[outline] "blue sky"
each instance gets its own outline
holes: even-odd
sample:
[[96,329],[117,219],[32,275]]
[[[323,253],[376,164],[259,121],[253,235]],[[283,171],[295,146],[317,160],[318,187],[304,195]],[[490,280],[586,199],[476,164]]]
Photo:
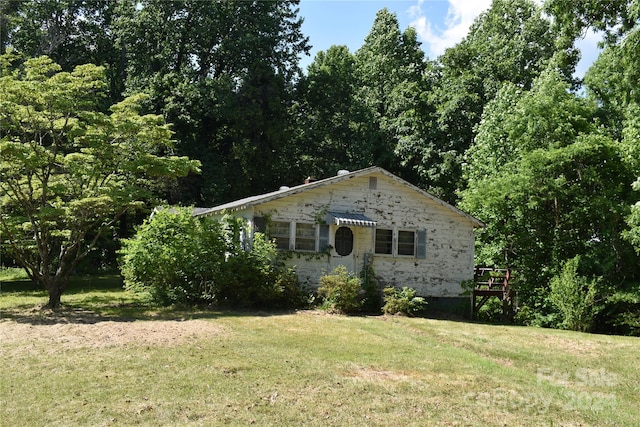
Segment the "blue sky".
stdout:
[[[312,61],[318,51],[326,50],[333,45],[345,45],[354,53],[363,43],[371,28],[377,12],[385,7],[396,14],[402,31],[411,26],[415,27],[426,55],[431,59],[437,58],[446,48],[454,45],[464,37],[476,17],[490,6],[492,0],[300,0],[300,14],[304,19],[302,30],[305,35],[309,37],[312,48],[310,57],[303,57],[301,63],[304,70]],[[590,64],[596,59],[598,52],[596,45],[599,39],[597,35],[590,33],[577,44],[581,49],[583,57],[576,71],[576,75],[582,77]]]

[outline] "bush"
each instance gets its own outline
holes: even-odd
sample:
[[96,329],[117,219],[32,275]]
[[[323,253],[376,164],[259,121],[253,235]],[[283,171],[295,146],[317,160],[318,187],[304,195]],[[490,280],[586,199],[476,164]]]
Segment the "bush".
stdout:
[[136,235],[130,239],[123,239],[120,267],[126,288],[141,293],[147,294],[153,302],[163,305],[178,304],[193,305],[212,302],[213,297],[213,285],[215,277],[225,259],[226,244],[222,236],[221,224],[208,218],[201,220],[193,217],[190,209],[182,208],[160,209],[138,229]]
[[551,279],[548,299],[558,311],[562,320],[558,326],[562,328],[578,331],[589,331],[592,327],[595,314],[595,310],[594,306],[597,288],[597,284],[596,280],[588,281],[585,277],[578,275],[577,271],[580,261],[580,256],[577,256],[565,262],[560,273]]
[[424,298],[416,296],[416,292],[413,288],[406,287],[398,288],[388,287],[383,290],[384,298],[383,296],[384,304],[382,308],[384,313],[393,315],[397,314],[401,314],[410,316],[423,309],[427,304]]
[[320,286],[318,290],[318,295],[324,299],[324,308],[332,312],[337,312],[347,314],[354,313],[360,310],[363,302],[362,295],[364,291],[362,288],[360,279],[352,273],[348,272],[345,266],[342,265],[335,268],[331,274],[323,275],[320,279]]
[[602,310],[597,314],[594,328],[596,332],[601,333],[640,336],[640,285],[635,285],[624,291],[620,290],[607,297],[603,304]]
[[121,271],[128,289],[147,294],[153,302],[163,305],[177,304],[188,305],[214,304],[234,308],[282,308],[300,305],[303,299],[296,275],[280,261],[274,244],[266,240],[263,235],[257,233],[250,251],[241,237],[244,225],[242,220],[227,216],[221,221],[210,218],[193,218],[191,209],[173,208],[158,211],[140,227],[133,238],[124,240],[121,252]]
[[304,298],[295,272],[292,268],[286,267],[280,258],[274,242],[268,241],[262,233],[256,233],[253,240],[253,246],[250,251],[237,248],[236,252],[229,256],[223,267],[216,285],[216,302],[220,305],[235,308],[291,308],[301,306]]
[[557,312],[553,311],[553,307],[549,308],[544,305],[536,308],[525,304],[518,307],[518,311],[514,317],[514,322],[517,324],[536,327],[547,328],[557,328],[561,321],[561,315]]

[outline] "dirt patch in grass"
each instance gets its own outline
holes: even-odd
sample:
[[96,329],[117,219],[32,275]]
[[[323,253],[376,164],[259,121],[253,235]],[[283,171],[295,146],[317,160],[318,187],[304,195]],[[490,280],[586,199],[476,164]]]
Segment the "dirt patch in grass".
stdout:
[[211,321],[196,319],[194,320],[166,320],[160,321],[146,320],[124,321],[106,321],[85,324],[77,323],[38,324],[17,322],[10,320],[0,320],[0,340],[4,345],[35,342],[42,345],[56,344],[57,348],[98,348],[114,346],[132,345],[175,346],[191,340],[219,336],[224,332],[222,327]]

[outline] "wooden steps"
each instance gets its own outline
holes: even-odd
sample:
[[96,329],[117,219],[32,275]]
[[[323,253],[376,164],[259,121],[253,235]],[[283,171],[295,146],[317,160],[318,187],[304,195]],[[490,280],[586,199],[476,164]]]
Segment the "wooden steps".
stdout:
[[510,269],[501,269],[489,267],[475,267],[474,280],[475,285],[472,292],[472,319],[476,318],[478,311],[492,296],[502,300],[503,315],[505,320],[512,319],[515,312],[515,299],[516,293],[512,287],[512,274]]

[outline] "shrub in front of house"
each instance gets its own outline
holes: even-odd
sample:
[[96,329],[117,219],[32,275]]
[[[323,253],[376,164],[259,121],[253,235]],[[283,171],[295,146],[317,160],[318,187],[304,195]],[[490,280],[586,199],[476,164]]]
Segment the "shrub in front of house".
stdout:
[[181,208],[159,210],[140,227],[133,238],[124,240],[121,252],[120,267],[127,289],[148,295],[152,302],[162,305],[213,305],[237,308],[281,308],[298,306],[304,298],[295,273],[280,261],[275,246],[261,235],[255,237],[252,248],[246,248],[247,242],[241,239],[245,224],[239,219],[228,217],[220,221],[210,218],[193,218],[191,209]]
[[392,287],[388,287],[383,289],[383,298],[384,304],[382,309],[385,314],[393,315],[397,314],[410,316],[425,308],[426,304],[425,299],[416,295],[416,290],[408,287],[396,288]]
[[270,241],[261,233],[256,233],[253,239],[251,250],[245,250],[239,247],[234,247],[234,252],[230,253],[226,261],[223,265],[215,287],[216,293],[216,301],[218,305],[233,308],[294,308],[302,305],[304,298],[297,276],[292,268],[286,266],[279,255],[274,242]]
[[346,314],[358,312],[362,308],[364,291],[361,285],[361,280],[354,274],[348,271],[345,266],[338,266],[329,274],[323,275],[320,279],[320,286],[318,289],[318,294],[323,300],[321,307],[328,311]]
[[214,279],[224,260],[226,246],[219,223],[208,220],[201,222],[193,218],[189,209],[161,209],[139,227],[135,236],[129,239],[124,239],[120,253],[120,267],[126,288],[135,292],[148,295],[152,302],[162,305],[178,304],[191,305],[210,303],[213,297],[213,289]]

